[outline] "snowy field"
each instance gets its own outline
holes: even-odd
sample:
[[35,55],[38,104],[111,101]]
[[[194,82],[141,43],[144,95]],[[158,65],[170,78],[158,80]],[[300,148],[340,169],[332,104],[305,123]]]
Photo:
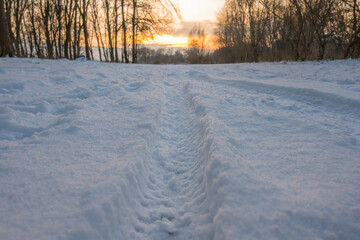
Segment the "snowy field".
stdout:
[[89,240],[112,239],[148,239],[152,240],[171,239],[240,239],[360,239],[360,60],[294,63],[265,63],[257,64],[165,66],[111,64],[83,61],[24,59],[0,59],[0,239],[8,240],[29,239]]

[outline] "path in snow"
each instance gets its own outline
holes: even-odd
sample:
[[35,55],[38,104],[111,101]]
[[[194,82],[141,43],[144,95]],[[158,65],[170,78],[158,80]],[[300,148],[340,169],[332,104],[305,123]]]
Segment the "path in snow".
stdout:
[[146,195],[141,204],[141,208],[137,209],[138,221],[135,227],[137,231],[143,234],[142,237],[148,239],[167,239],[174,237],[177,239],[193,239],[197,234],[196,229],[197,225],[208,224],[207,230],[200,233],[202,239],[211,239],[213,232],[211,225],[211,221],[208,217],[208,205],[206,197],[205,168],[207,159],[209,152],[209,146],[204,146],[204,136],[202,131],[199,127],[200,122],[187,93],[187,87],[185,83],[170,83],[167,78],[164,82],[162,104],[158,118],[151,157],[149,155],[149,174]]

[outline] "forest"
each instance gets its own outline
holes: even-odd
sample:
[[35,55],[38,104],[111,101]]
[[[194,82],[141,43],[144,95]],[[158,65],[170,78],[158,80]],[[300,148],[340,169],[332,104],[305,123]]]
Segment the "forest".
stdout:
[[246,62],[271,61],[292,60],[297,61],[348,58],[358,58],[360,54],[360,30],[359,17],[360,9],[358,0],[226,0],[225,5],[218,15],[217,29],[216,33],[220,47],[218,54],[221,62]]
[[167,30],[178,14],[177,8],[168,0],[41,0],[0,0],[1,6],[3,6],[2,22],[6,22],[12,47],[16,56],[23,57],[34,57],[54,59],[61,58],[74,59],[82,54],[89,60],[95,59],[94,55],[97,54],[100,61],[123,62],[137,62],[137,50],[140,37],[150,36],[156,33],[159,34]]
[[[218,14],[215,32],[205,32],[201,25],[197,25],[189,32],[187,49],[179,50],[153,49],[141,44],[143,39],[168,32],[174,22],[182,17],[180,12],[171,0],[0,0],[0,27],[1,55],[15,55],[19,57],[34,57],[54,59],[63,58],[74,59],[82,55],[90,60],[97,60],[110,62],[139,63],[226,63],[293,60],[297,61],[351,58],[358,58],[360,54],[360,13],[359,0],[227,0]],[[209,38],[216,42],[217,50],[211,50],[207,48]]]

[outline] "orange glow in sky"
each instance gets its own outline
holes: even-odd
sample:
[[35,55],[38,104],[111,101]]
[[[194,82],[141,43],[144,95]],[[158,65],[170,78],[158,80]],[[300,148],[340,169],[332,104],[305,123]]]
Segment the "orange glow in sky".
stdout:
[[[201,25],[207,30],[206,24],[211,23],[216,21],[216,16],[218,12],[224,4],[225,0],[171,0],[179,9],[182,16],[182,24],[176,27],[181,27],[189,26],[189,22],[194,24],[200,22],[207,23]],[[167,47],[187,48],[188,44],[188,39],[187,35],[189,31],[186,27],[186,32],[179,33],[175,34],[170,34],[156,35],[151,40],[150,38],[142,41],[143,44],[154,44],[161,45]],[[206,47],[209,49],[215,49],[216,47],[213,42],[209,42]],[[212,35],[212,31],[205,31],[207,34]]]
[[[218,48],[218,44],[214,40],[214,28],[216,20],[216,16],[226,0],[172,0],[173,3],[179,8],[182,18],[177,20],[173,27],[172,31],[166,34],[162,34],[147,38],[140,37],[139,42],[137,43],[156,47],[169,48],[188,48],[188,35],[194,25],[195,27],[199,22],[207,35],[207,40],[205,44],[205,49],[214,50]],[[95,37],[92,40],[92,46],[98,46]]]
[[[150,38],[142,40],[142,44],[157,45],[164,46],[162,47],[181,48],[188,48],[188,37],[186,36],[175,36],[166,34],[164,35],[156,35],[152,38]],[[207,38],[205,49],[213,50],[217,49],[217,45],[213,40],[214,35],[213,34],[209,34]]]
[[155,44],[164,45],[168,47],[175,47],[182,48],[186,48],[188,43],[188,37],[186,36],[175,36],[164,34],[166,35],[155,35],[153,39],[150,38],[142,41],[145,44]]

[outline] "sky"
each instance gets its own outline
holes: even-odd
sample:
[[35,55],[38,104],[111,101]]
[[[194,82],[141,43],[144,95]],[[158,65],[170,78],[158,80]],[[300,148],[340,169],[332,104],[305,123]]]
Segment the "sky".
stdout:
[[182,15],[183,19],[183,21],[187,22],[202,21],[206,20],[211,21],[215,21],[216,19],[216,15],[217,13],[223,5],[224,4],[224,0],[174,0],[173,2],[178,5]]
[[[157,35],[152,39],[147,39],[146,44],[161,46],[186,48],[188,44],[187,36],[195,24],[201,23],[202,26],[207,34],[212,35],[215,25],[217,12],[220,10],[223,5],[225,0],[173,0],[172,2],[177,6],[178,6],[181,13],[182,19],[180,23],[176,24],[174,28],[170,33],[162,35]],[[212,48],[215,46],[212,44],[207,44],[208,48]]]

